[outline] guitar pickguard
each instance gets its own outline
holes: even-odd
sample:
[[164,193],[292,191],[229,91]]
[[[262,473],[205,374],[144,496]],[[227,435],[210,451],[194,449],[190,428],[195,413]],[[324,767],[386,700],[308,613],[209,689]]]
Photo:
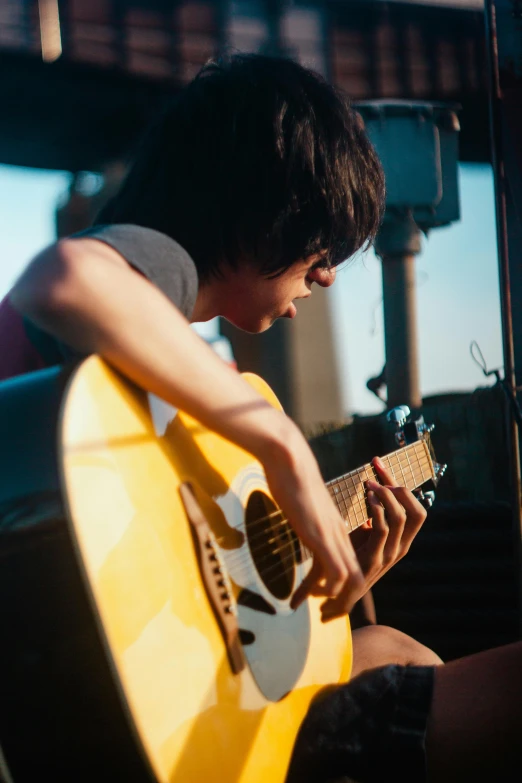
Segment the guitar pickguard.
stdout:
[[241,638],[249,642],[243,644],[243,651],[259,689],[268,700],[277,701],[293,689],[302,673],[307,659],[311,633],[308,603],[304,603],[295,611],[290,606],[290,598],[296,585],[300,583],[306,572],[306,566],[292,559],[288,568],[292,574],[292,585],[285,598],[278,597],[267,587],[260,571],[261,563],[256,568],[255,547],[260,535],[255,529],[252,536],[248,537],[248,521],[245,516],[249,499],[255,493],[262,492],[269,498],[269,492],[263,471],[255,462],[238,472],[226,493],[214,499],[224,513],[229,526],[243,533],[241,546],[234,549],[221,549],[221,555],[229,576],[236,588],[237,618]]

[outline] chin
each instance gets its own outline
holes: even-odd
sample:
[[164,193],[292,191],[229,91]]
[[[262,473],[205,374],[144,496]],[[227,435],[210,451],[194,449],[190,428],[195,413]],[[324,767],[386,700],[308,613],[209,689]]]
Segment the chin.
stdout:
[[268,330],[273,324],[275,319],[273,320],[268,320],[267,318],[267,320],[257,325],[257,326],[252,332],[252,333],[259,334],[264,332]]
[[250,334],[260,334],[268,330],[273,324],[275,319],[267,318],[254,322],[246,320],[233,320],[227,318],[228,321],[237,328]]

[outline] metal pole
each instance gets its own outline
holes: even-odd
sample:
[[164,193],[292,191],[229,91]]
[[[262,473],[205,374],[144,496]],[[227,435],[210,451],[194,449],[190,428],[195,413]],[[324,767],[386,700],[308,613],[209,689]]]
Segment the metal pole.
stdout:
[[421,407],[422,401],[420,390],[418,364],[417,319],[415,276],[415,256],[421,251],[421,232],[410,214],[394,214],[387,215],[376,242],[375,249],[382,261],[387,397],[388,408],[403,404],[407,405],[413,410]]
[[[513,390],[517,389],[517,380],[516,349],[513,320],[519,318],[513,300],[517,298],[516,288],[512,290],[513,284],[512,277],[516,278],[516,267],[518,263],[516,235],[516,218],[513,205],[510,206],[508,178],[511,177],[515,184],[522,174],[517,171],[515,156],[511,155],[512,169],[506,164],[506,139],[504,131],[503,96],[500,74],[500,63],[495,0],[486,0],[485,12],[489,69],[489,99],[492,161],[495,185],[496,217],[504,365],[504,378]],[[513,411],[507,410],[507,431],[510,455],[511,501],[515,552],[517,563],[519,614],[519,635],[522,635],[522,519],[521,477],[520,436]],[[503,60],[508,58],[509,52],[502,51]],[[510,238],[514,243],[510,248]]]

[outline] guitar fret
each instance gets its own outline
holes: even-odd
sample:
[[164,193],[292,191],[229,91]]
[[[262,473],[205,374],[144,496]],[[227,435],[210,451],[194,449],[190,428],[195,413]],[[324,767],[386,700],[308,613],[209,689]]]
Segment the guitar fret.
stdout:
[[412,474],[412,478],[414,482],[415,480],[415,475],[411,463],[409,455],[409,452],[406,452],[406,454],[408,462],[408,467],[409,467]]
[[[359,501],[358,500],[358,489],[355,482],[355,478],[352,472],[350,476],[352,487],[353,493],[352,491],[352,496],[355,502]],[[358,510],[354,503],[352,507],[356,522],[358,521],[357,516]],[[351,528],[352,526],[350,521]]]
[[335,500],[339,508],[341,514],[352,531],[366,521],[366,516],[364,513],[361,499],[353,475],[347,474],[336,481],[332,488],[332,496]]
[[361,510],[361,525],[369,519],[369,513],[367,505],[367,494],[365,484],[367,480],[367,473],[366,466],[362,466],[357,472],[359,481],[360,492],[359,497],[359,502]]
[[357,495],[358,500],[360,507],[361,515],[363,518],[361,524],[363,524],[368,519],[368,515],[366,501],[366,492],[364,482],[361,478],[363,467],[357,470],[359,481],[359,485],[362,489],[362,493]]
[[356,484],[355,476],[351,473],[350,477],[352,486],[352,497],[354,501],[352,507],[353,515],[355,518],[355,524],[353,524],[349,518],[348,521],[352,530],[365,523],[365,512],[363,504],[361,500],[361,494],[360,492],[361,486],[364,494],[364,488],[360,483]]
[[338,505],[343,505],[340,509],[343,518],[346,518],[349,513],[349,507],[346,498],[345,492],[345,488],[339,481],[339,485],[336,488],[337,495],[336,498]]
[[383,461],[389,471],[389,473],[390,471],[395,482],[396,481],[396,477],[395,472],[393,466],[393,462],[392,457],[388,457],[386,460],[386,457]]
[[349,515],[350,510],[350,506],[349,502],[350,498],[350,495],[346,486],[346,482],[345,481],[345,486],[342,487],[341,492],[342,499],[345,509],[345,517]]
[[[351,532],[364,523],[369,517],[366,502],[365,481],[370,480],[378,481],[378,477],[372,465],[369,463],[353,471],[329,482],[327,486],[332,497],[338,505],[339,510]],[[423,441],[417,441],[381,458],[396,483],[411,489],[415,489],[434,476],[433,464],[426,445]]]
[[[394,459],[403,474],[403,484],[411,488],[417,487],[418,485],[432,476],[431,462],[427,457],[426,452],[423,450],[423,458],[421,461],[417,454],[406,451],[404,455],[397,451],[397,456],[391,454],[389,460],[392,467]],[[407,478],[404,473],[403,464],[407,467],[412,475],[412,479]],[[415,463],[412,462],[412,455],[415,459]]]

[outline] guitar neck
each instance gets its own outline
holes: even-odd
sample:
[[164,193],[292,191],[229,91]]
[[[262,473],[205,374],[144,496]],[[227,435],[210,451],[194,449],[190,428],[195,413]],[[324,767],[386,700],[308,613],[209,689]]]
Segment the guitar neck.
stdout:
[[[369,463],[357,469],[327,483],[328,489],[348,527],[350,532],[362,525],[369,519],[367,506],[365,482],[369,480],[380,481],[372,465]],[[427,444],[422,439],[380,458],[385,467],[392,475],[397,484],[404,486],[411,490],[419,487],[434,476],[434,468]]]

